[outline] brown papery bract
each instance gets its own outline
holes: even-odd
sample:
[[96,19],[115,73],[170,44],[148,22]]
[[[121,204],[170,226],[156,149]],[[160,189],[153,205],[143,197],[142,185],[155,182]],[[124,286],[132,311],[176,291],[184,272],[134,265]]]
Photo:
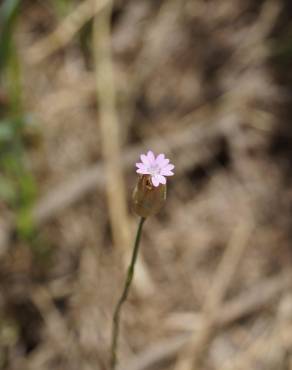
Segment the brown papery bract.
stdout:
[[156,188],[151,182],[150,175],[142,175],[139,179],[137,184],[133,192],[132,199],[132,208],[135,213],[140,216],[145,218],[153,215],[157,214],[165,202],[166,198],[166,185],[161,184]]

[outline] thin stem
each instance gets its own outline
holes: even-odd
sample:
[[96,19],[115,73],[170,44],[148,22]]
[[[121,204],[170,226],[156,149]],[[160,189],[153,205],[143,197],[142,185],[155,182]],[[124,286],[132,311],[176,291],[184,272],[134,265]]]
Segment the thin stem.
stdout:
[[134,269],[138,253],[141,235],[143,225],[146,218],[141,217],[137,231],[131,261],[128,269],[123,291],[121,296],[117,304],[114,312],[113,321],[112,337],[111,352],[111,370],[115,369],[117,361],[117,349],[119,333],[120,314],[123,303],[126,301],[131,283],[133,278],[134,273]]

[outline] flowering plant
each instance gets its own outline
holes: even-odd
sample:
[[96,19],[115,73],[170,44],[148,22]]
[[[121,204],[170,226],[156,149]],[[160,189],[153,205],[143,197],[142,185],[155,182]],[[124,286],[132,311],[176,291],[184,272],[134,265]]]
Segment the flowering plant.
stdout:
[[140,175],[132,196],[133,209],[137,215],[141,216],[138,228],[134,245],[133,252],[122,294],[117,304],[114,312],[113,321],[111,353],[111,370],[115,369],[117,360],[116,358],[119,330],[120,314],[123,303],[126,301],[134,273],[134,269],[137,257],[141,235],[143,225],[147,217],[155,214],[160,210],[166,199],[166,177],[174,175],[173,171],[174,165],[170,163],[169,159],[165,158],[165,154],[159,154],[156,158],[153,152],[150,149],[145,156],[145,153],[140,156],[141,162],[136,163],[137,168],[136,172]]

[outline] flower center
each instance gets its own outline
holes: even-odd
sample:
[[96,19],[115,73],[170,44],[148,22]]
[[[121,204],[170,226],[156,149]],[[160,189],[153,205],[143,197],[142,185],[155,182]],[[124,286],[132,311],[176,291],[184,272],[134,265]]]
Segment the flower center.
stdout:
[[149,171],[153,177],[154,176],[160,174],[161,169],[160,168],[158,165],[154,165],[150,167],[149,170]]

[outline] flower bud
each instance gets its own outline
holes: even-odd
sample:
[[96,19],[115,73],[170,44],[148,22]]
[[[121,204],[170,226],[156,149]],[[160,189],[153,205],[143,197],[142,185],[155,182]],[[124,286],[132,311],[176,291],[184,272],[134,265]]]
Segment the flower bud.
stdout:
[[145,218],[149,216],[155,215],[160,210],[164,203],[166,199],[166,185],[162,184],[156,187],[152,184],[151,180],[151,176],[147,175],[142,175],[144,176],[140,176],[137,184],[133,192],[132,199],[132,209],[137,215]]

